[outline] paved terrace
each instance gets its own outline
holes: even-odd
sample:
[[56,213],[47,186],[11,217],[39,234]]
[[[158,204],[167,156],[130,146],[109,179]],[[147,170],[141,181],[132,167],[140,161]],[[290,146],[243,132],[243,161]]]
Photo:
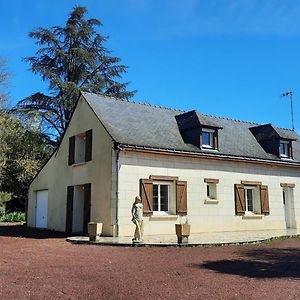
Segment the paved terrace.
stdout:
[[[300,237],[300,229],[287,229],[285,230],[276,230],[254,231],[224,232],[193,234],[189,236],[189,243],[180,245],[181,246],[189,246],[193,247],[198,246],[217,246],[228,245],[251,244],[264,242],[280,238]],[[89,238],[84,236],[76,236],[67,238],[67,241],[79,244],[91,244],[125,246],[178,246],[176,234],[172,235],[144,236],[144,243],[140,244],[132,244],[132,237],[101,237],[95,242],[89,242]]]

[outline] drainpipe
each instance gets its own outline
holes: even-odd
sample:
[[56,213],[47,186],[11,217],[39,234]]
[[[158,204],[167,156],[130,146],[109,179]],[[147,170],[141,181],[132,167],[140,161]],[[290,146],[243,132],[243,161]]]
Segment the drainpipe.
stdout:
[[116,235],[118,238],[119,234],[119,220],[118,216],[119,208],[119,163],[120,165],[119,158],[119,154],[120,150],[118,148],[116,151]]

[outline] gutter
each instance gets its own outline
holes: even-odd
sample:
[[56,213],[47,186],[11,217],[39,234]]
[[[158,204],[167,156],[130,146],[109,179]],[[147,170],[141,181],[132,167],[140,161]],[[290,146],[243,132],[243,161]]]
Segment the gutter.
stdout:
[[151,147],[135,145],[125,144],[118,144],[117,149],[124,151],[130,151],[155,154],[170,155],[185,157],[189,157],[207,159],[218,160],[239,162],[248,163],[262,164],[272,166],[279,166],[296,168],[300,168],[300,162],[286,161],[282,161],[263,159],[256,158],[250,157],[243,157],[231,155],[227,155],[215,153],[214,154],[208,153],[202,153],[194,151],[184,151],[180,150]]

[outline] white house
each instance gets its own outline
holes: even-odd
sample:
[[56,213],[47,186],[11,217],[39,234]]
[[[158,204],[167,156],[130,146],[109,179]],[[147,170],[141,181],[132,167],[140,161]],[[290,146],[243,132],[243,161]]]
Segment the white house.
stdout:
[[131,222],[131,207],[136,195],[141,195],[144,206],[145,235],[166,234],[174,234],[174,224],[183,221],[187,218],[191,226],[191,233],[250,230],[300,228],[300,136],[290,130],[277,128],[270,124],[263,125],[201,114],[193,110],[186,112],[139,103],[125,101],[88,93],[82,93],[60,144],[52,156],[31,183],[28,202],[28,226],[39,227],[71,232],[86,232],[88,221],[103,222],[103,236],[127,236],[133,234],[134,226]]

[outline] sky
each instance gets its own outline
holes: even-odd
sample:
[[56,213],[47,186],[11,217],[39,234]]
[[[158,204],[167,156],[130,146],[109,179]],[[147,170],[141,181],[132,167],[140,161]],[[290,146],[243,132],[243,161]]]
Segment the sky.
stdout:
[[7,59],[7,68],[11,75],[9,87],[11,105],[38,91],[47,92],[47,82],[43,82],[40,76],[32,74],[23,58],[27,56],[34,56],[37,47],[34,40],[28,37],[28,33],[40,27],[49,28],[56,25],[63,26],[73,6],[85,6],[88,10],[88,18],[98,18],[104,25],[98,30],[102,35],[109,36],[106,47],[111,50],[113,55],[121,58],[123,64],[128,65],[128,72],[121,80],[130,82],[128,90],[138,90],[133,100],[184,110],[195,109],[201,113],[260,123],[271,123],[279,127],[292,128],[291,117],[290,99],[281,97],[281,93],[291,90],[293,94],[295,127],[300,134],[300,1],[290,0],[163,0],[25,0],[0,0],[0,57]]

